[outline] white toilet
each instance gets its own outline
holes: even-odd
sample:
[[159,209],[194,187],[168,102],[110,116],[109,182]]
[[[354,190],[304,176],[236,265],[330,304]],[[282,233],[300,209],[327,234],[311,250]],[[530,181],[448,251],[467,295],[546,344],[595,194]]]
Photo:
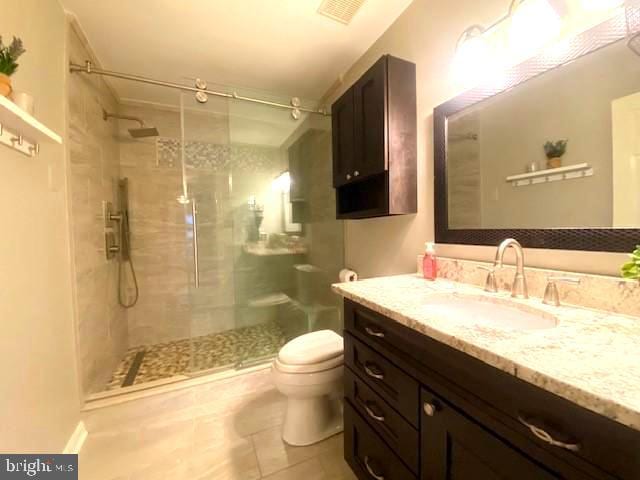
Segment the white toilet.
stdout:
[[331,330],[323,330],[300,336],[289,342],[282,348],[272,366],[272,374],[275,384],[279,391],[287,397],[287,408],[283,431],[283,440],[288,444],[295,446],[311,445],[343,431],[343,407],[342,403],[343,389],[343,338]]

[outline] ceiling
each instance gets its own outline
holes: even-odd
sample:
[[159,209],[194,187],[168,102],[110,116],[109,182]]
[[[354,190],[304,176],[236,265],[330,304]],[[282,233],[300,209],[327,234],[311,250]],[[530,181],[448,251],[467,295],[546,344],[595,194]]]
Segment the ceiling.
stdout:
[[[165,80],[191,84],[193,78],[200,77],[208,80],[210,88],[221,86],[237,89],[243,94],[288,100],[292,95],[311,103],[320,98],[393,22],[412,0],[367,0],[348,26],[316,13],[322,0],[111,0],[61,0],[65,8],[76,16],[103,68]],[[113,79],[112,84],[122,100],[131,100],[175,104],[177,97],[176,91]]]

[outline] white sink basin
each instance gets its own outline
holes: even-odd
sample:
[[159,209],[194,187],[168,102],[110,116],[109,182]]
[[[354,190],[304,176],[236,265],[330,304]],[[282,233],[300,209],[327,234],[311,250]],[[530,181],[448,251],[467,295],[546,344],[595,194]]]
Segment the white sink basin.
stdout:
[[559,324],[556,317],[544,311],[531,307],[499,298],[456,294],[438,294],[430,297],[425,301],[424,305],[430,312],[437,316],[463,322],[484,325],[499,329],[512,330],[534,330],[554,328]]

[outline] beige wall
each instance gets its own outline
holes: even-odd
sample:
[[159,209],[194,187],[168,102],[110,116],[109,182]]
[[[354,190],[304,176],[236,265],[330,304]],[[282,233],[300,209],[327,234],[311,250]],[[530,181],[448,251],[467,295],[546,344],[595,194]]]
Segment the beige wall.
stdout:
[[[424,242],[434,238],[433,217],[433,108],[457,94],[449,73],[457,39],[462,31],[471,24],[489,24],[504,14],[507,6],[502,0],[461,0],[453,2],[428,0],[415,0],[408,8],[368,51],[345,75],[343,86],[330,94],[328,105],[332,102],[382,55],[388,53],[417,63],[418,123],[418,214],[400,217],[346,222],[345,234],[346,264],[366,277],[415,271],[417,254],[422,251]],[[527,254],[527,264],[536,266],[612,274],[616,274],[626,255],[596,253],[529,250]],[[437,247],[440,255],[486,260],[492,259],[495,249],[484,247],[442,245]]]
[[[119,147],[117,141],[117,122],[113,120],[104,121],[102,110],[117,113],[118,105],[112,92],[101,77],[78,74],[71,74],[68,81],[69,97],[69,134],[68,138],[70,202],[75,264],[78,353],[79,372],[84,395],[102,390],[127,350],[128,344],[128,330],[125,312],[118,302],[118,259],[107,260],[104,251],[104,235],[105,229],[102,213],[102,201],[108,201],[118,208],[117,184],[120,173]],[[80,64],[92,58],[81,36],[71,24],[68,30],[68,45],[70,61]]]
[[[0,380],[2,391],[0,398],[0,452],[61,452],[79,420],[79,398],[76,372],[70,262],[70,233],[66,198],[65,147],[48,143],[42,145],[40,156],[29,158],[0,146],[0,177],[3,181],[0,191],[0,212],[5,226],[0,237],[0,321],[2,325]],[[2,1],[0,31],[5,38],[15,35],[23,38],[27,52],[21,59],[19,72],[13,77],[16,90],[29,92],[35,96],[37,117],[56,132],[65,134],[65,16],[56,0]]]

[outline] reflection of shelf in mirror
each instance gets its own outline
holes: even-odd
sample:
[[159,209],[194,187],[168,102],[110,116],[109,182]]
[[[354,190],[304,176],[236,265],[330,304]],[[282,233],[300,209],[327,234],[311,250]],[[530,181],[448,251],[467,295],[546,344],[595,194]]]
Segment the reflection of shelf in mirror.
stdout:
[[534,172],[510,176],[506,178],[506,181],[517,187],[557,181],[588,177],[593,175],[593,169],[588,163],[582,163],[573,165],[550,169],[547,169]]
[[37,145],[42,142],[49,142],[62,143],[62,138],[28,113],[21,109],[6,97],[0,96],[0,124],[4,128],[0,128],[0,142],[28,156],[33,156],[37,151]]

